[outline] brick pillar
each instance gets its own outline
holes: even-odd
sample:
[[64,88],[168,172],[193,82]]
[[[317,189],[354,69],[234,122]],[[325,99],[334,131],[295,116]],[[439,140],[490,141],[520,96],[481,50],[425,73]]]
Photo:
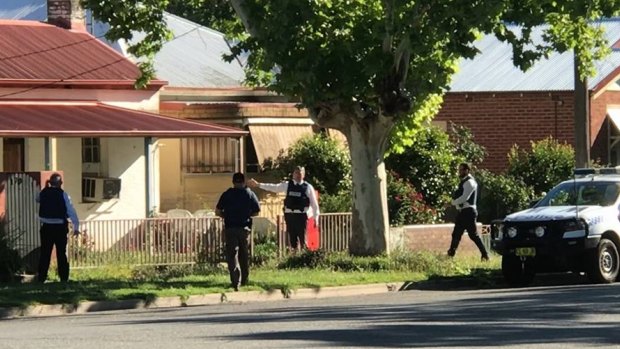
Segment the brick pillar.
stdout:
[[85,30],[85,15],[83,10],[80,5],[80,0],[47,0],[47,22],[62,28],[69,29]]

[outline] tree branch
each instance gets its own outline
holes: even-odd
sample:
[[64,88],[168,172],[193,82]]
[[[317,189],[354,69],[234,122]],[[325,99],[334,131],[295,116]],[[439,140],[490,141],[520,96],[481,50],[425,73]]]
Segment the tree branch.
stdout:
[[259,34],[255,27],[250,21],[250,15],[248,14],[246,9],[247,1],[243,0],[230,0],[232,6],[235,11],[239,17],[245,28],[248,33],[253,37],[258,38]]

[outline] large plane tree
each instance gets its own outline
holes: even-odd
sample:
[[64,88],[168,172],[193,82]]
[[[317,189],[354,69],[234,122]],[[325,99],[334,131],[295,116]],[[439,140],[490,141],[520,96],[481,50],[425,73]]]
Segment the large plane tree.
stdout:
[[[351,155],[353,187],[353,236],[349,249],[355,255],[373,255],[389,252],[389,237],[384,156],[388,147],[406,144],[415,132],[437,112],[460,60],[477,56],[475,41],[487,33],[512,46],[514,64],[525,70],[535,61],[555,51],[574,51],[579,60],[581,75],[592,74],[594,61],[604,56],[610,48],[595,20],[618,13],[620,1],[616,0],[229,0],[244,31],[230,29],[234,54],[247,55],[247,76],[250,83],[266,86],[272,90],[299,100],[301,106],[307,108],[313,121],[320,126],[338,129],[347,136]],[[142,66],[146,79],[153,72],[148,60],[170,36],[162,22],[162,12],[168,4],[168,0],[83,0],[84,5],[93,10],[96,17],[111,24],[108,39],[131,38],[132,29],[148,33],[145,40],[132,49],[136,55],[147,57]],[[533,35],[536,26],[543,26],[542,36]],[[209,0],[193,0],[202,6],[209,6]]]

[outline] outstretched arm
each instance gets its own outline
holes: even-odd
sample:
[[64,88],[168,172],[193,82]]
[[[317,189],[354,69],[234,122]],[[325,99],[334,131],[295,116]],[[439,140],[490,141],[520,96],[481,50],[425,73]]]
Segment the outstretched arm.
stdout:
[[282,193],[287,191],[288,187],[288,182],[283,182],[275,184],[261,183],[257,181],[254,179],[250,179],[247,183],[248,186],[252,188],[256,188],[257,187],[264,190],[276,193]]

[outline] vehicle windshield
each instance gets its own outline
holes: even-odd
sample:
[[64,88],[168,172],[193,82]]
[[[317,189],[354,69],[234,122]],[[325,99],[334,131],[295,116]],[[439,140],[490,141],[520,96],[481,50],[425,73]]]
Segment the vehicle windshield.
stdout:
[[566,182],[555,187],[534,207],[547,206],[566,206],[579,205],[588,206],[592,205],[605,206],[609,206],[615,203],[620,191],[620,183],[614,182]]

